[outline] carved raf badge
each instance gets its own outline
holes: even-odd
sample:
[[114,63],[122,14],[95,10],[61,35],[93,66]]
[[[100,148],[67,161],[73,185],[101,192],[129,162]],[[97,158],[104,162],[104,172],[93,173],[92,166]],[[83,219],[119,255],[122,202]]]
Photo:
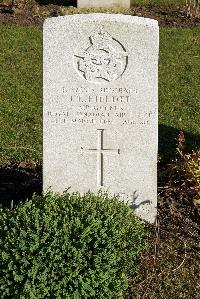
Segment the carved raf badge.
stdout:
[[89,38],[86,42],[85,48],[78,49],[74,56],[75,67],[78,72],[82,77],[88,81],[96,83],[105,81],[110,82],[115,80],[119,78],[123,74],[126,69],[128,61],[128,55],[123,45],[109,34],[108,32],[104,31],[103,27],[99,27]]

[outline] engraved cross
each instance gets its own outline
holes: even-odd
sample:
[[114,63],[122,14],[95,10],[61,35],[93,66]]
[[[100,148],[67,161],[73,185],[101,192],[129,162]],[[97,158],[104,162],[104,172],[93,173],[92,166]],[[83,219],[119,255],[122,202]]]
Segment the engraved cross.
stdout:
[[103,187],[103,154],[109,151],[115,152],[118,154],[120,154],[120,149],[105,149],[103,146],[103,135],[104,129],[97,129],[98,133],[97,138],[97,148],[93,148],[85,149],[82,147],[81,148],[81,152],[85,151],[89,151],[96,152],[97,154],[97,186]]

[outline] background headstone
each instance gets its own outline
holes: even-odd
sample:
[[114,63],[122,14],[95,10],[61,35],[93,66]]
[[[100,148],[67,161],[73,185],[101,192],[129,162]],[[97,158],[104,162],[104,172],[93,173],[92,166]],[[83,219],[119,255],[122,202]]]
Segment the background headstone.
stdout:
[[130,0],[78,0],[77,3],[77,7],[79,8],[96,7],[121,7],[130,8]]
[[75,15],[46,19],[44,26],[44,94],[43,127],[44,131],[43,150],[43,186],[44,190],[51,186],[53,190],[61,192],[71,186],[71,191],[85,192],[89,190],[96,192],[100,189],[107,190],[112,194],[117,194],[135,208],[136,213],[144,219],[150,222],[154,222],[156,214],[157,192],[157,138],[158,122],[157,118],[158,86],[158,44],[159,34],[157,21],[143,18],[121,15],[97,14],[89,15]]

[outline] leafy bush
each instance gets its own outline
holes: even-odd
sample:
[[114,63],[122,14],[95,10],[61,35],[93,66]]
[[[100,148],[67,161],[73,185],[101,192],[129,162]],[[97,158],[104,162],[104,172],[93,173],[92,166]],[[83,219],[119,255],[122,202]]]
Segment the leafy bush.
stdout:
[[185,153],[185,143],[186,139],[184,131],[180,131],[178,136],[178,140],[176,148],[176,159],[169,165],[167,165],[167,169],[160,173],[160,177],[166,180],[166,184],[164,193],[168,192],[168,190],[177,192],[186,199],[192,198],[194,204],[200,204],[200,149],[198,150],[192,151],[192,153]]
[[35,195],[33,199],[17,206],[13,209],[0,209],[0,298],[57,298],[110,298],[122,298],[123,291],[127,288],[127,274],[136,270],[138,254],[144,249],[144,237],[145,227],[143,222],[136,217],[131,209],[124,203],[115,198],[109,199],[107,193],[100,193],[96,196],[89,192],[82,197],[77,193],[70,194],[67,192],[61,195],[48,192],[43,198]]
[[195,203],[199,203],[200,197],[200,150],[195,151],[191,152],[193,153],[187,154],[184,152],[185,146],[185,135],[183,131],[180,131],[178,138],[177,151],[178,157],[176,160],[175,167],[174,165],[174,170],[177,171],[184,180],[184,184],[183,184],[186,188],[191,190],[193,194],[193,202]]

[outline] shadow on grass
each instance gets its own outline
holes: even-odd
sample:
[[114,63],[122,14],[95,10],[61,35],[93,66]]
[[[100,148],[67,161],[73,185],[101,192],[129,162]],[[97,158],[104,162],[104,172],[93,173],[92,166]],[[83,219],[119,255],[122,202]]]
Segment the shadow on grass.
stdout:
[[41,194],[42,192],[42,169],[41,165],[36,165],[35,167],[31,167],[24,162],[18,163],[9,163],[8,165],[4,165],[0,166],[0,205],[10,208],[12,205],[14,206],[31,198],[34,193]]

